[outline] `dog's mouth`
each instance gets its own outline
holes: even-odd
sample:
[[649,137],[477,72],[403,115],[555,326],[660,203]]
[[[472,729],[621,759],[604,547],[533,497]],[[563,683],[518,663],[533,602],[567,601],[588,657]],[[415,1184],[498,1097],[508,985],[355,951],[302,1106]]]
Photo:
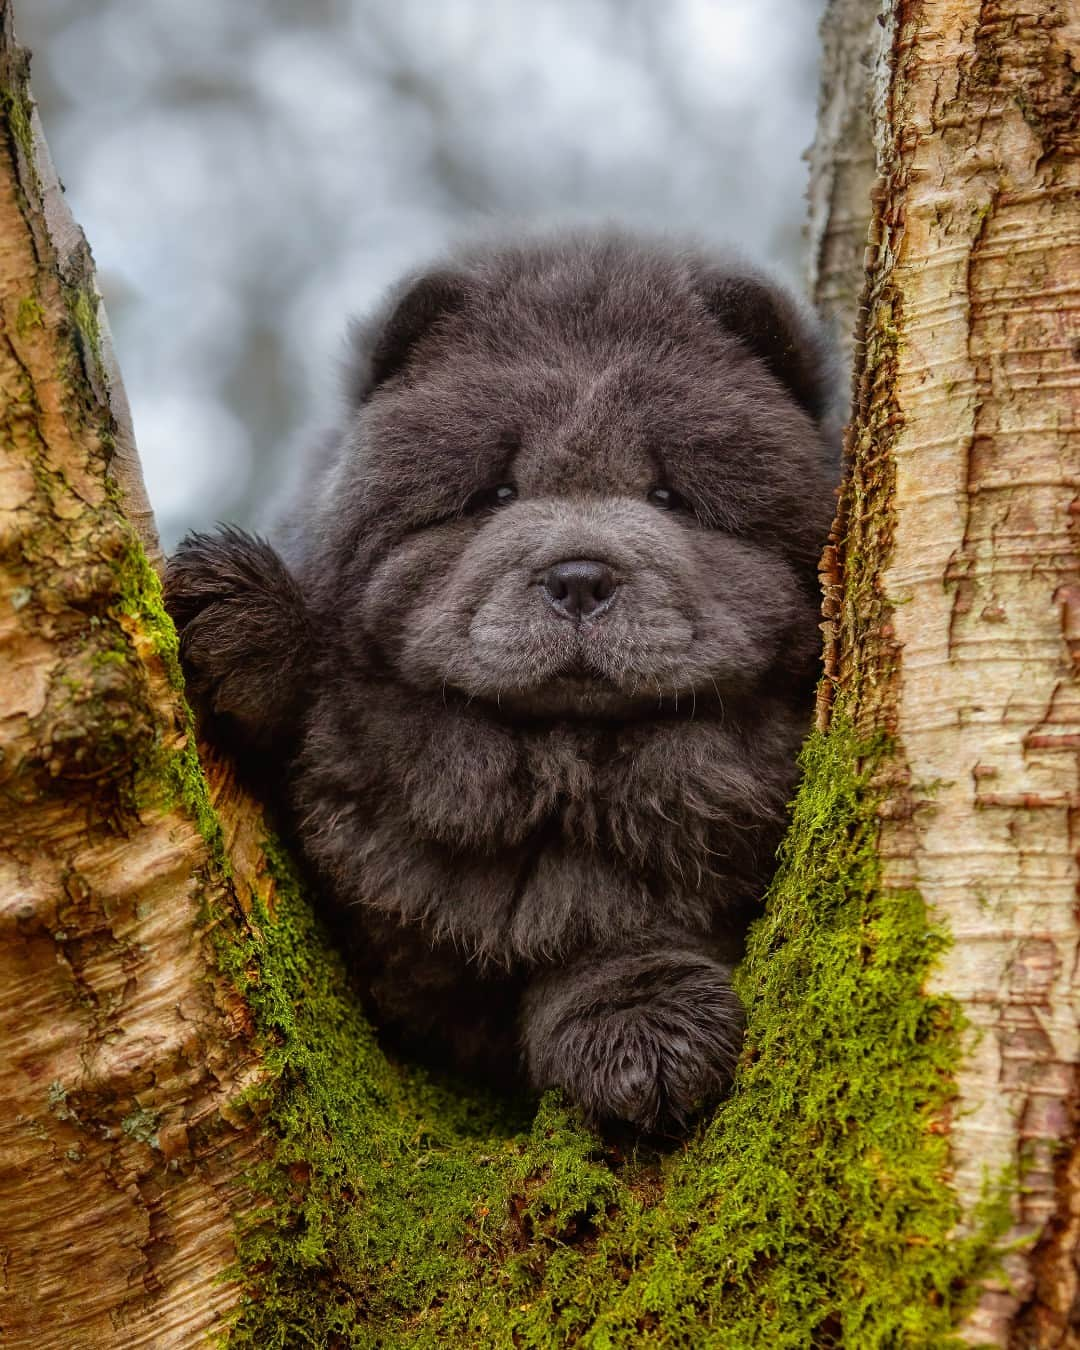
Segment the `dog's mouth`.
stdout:
[[632,721],[692,717],[720,707],[724,678],[695,680],[693,655],[685,641],[675,642],[667,635],[637,637],[605,633],[599,625],[554,630],[549,641],[538,642],[526,631],[517,646],[506,634],[475,648],[459,677],[451,665],[442,687],[444,699],[449,688],[469,703],[482,705],[500,720],[537,719],[580,721]]
[[715,703],[715,697],[705,700],[693,689],[679,689],[666,682],[643,679],[628,685],[618,684],[603,675],[574,666],[557,673],[531,687],[507,689],[486,700],[502,716],[548,719],[638,721],[654,718],[691,717]]

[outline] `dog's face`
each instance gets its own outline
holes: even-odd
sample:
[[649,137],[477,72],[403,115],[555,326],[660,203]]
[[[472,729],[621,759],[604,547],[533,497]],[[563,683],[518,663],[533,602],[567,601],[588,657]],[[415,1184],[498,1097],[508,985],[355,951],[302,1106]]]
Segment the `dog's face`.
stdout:
[[816,336],[786,298],[760,282],[714,273],[698,261],[639,254],[613,243],[606,249],[508,254],[474,273],[437,274],[417,281],[368,340],[355,425],[345,453],[324,490],[324,511],[347,523],[332,540],[337,553],[336,628],[359,663],[376,651],[383,668],[411,689],[470,698],[510,716],[621,719],[717,707],[767,684],[805,685],[817,649],[815,561],[829,520],[831,461],[817,423],[825,391]]

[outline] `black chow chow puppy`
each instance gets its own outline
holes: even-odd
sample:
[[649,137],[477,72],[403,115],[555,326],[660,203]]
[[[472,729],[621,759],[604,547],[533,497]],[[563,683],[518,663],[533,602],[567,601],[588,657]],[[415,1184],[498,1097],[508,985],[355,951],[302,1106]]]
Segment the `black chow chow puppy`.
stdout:
[[728,981],[750,908],[768,882],[808,718],[819,645],[816,565],[831,517],[837,457],[823,426],[832,392],[822,338],[814,322],[772,282],[699,256],[605,234],[481,250],[416,279],[356,335],[347,423],[312,475],[282,537],[282,552],[237,530],[188,537],[169,565],[167,592],[190,689],[211,733],[231,747],[265,792],[283,797],[293,833],[327,900],[355,915],[358,958],[379,1024],[415,1051],[497,1077],[523,1065],[534,1088],[560,1085],[595,1121],[622,1120],[644,1129],[675,1130],[727,1085],[740,1048],[741,1010]]

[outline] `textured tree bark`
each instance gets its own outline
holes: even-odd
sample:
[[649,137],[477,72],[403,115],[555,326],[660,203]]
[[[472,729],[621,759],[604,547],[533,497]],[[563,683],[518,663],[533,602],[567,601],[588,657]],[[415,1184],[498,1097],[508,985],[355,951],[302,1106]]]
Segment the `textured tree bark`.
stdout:
[[[989,1278],[963,1332],[977,1344],[1050,1347],[1080,1344],[1078,1095],[1077,755],[1080,733],[1076,661],[1080,619],[1077,525],[1080,392],[1080,169],[1078,157],[1080,13],[1075,4],[929,0],[896,4],[886,30],[888,60],[879,66],[876,203],[856,372],[856,410],[847,445],[854,467],[841,507],[838,550],[826,561],[831,613],[826,696],[844,697],[863,723],[889,729],[895,747],[880,770],[885,788],[879,849],[887,888],[917,888],[953,937],[932,978],[960,1004],[971,1025],[949,1129],[953,1182],[969,1215],[992,1179],[1010,1174],[1017,1182],[1002,1278]],[[818,279],[827,300],[846,291],[823,272]]]
[[871,0],[828,0],[821,26],[822,70],[815,139],[809,155],[810,177],[808,196],[808,287],[816,306],[828,321],[847,368],[852,364],[857,310],[864,289],[867,236],[871,213],[871,195],[877,172],[874,138],[874,94],[885,82],[874,73],[887,62],[886,28],[887,6]]
[[[6,0],[0,0],[0,840],[0,1330],[16,1347],[198,1346],[227,1325],[230,1346],[829,1347],[947,1346],[958,1320],[965,1340],[1006,1347],[1077,1344],[1076,677],[1080,592],[1074,535],[1078,391],[1077,12],[1051,3],[895,0],[883,25],[834,0],[814,186],[817,292],[840,326],[852,323],[862,273],[848,474],[826,570],[826,674],[785,859],[743,970],[749,1044],[734,1095],[684,1146],[658,1158],[602,1144],[551,1099],[535,1115],[450,1091],[381,1055],[342,973],[253,810],[211,758],[198,765],[149,554],[156,546],[89,265],[44,155]],[[865,86],[876,69],[876,182],[869,250],[864,257]],[[990,1249],[1001,1235],[1025,1239],[999,1268]],[[922,900],[953,941],[926,925]]]
[[[201,924],[209,912],[234,906],[236,895],[200,831],[181,777],[189,728],[179,694],[170,679],[168,633],[147,618],[156,581],[140,550],[136,526],[151,555],[157,546],[87,248],[66,210],[28,93],[25,56],[13,45],[10,7],[0,3],[0,89],[3,99],[0,167],[0,841],[0,1338],[13,1347],[195,1344],[236,1296],[219,1277],[233,1258],[233,1219],[250,1202],[239,1188],[242,1164],[260,1145],[251,1123],[229,1106],[259,1069],[235,991],[216,977]],[[252,817],[218,776],[221,804],[242,858],[255,830]]]

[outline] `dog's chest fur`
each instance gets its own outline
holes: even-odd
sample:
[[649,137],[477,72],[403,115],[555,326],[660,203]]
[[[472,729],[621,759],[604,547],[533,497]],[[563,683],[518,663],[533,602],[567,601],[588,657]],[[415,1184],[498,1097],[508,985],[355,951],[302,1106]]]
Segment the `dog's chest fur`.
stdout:
[[[645,728],[581,728],[555,723],[499,735],[486,717],[481,735],[467,706],[424,706],[382,689],[367,705],[378,710],[335,735],[325,720],[345,704],[330,694],[300,761],[295,798],[309,856],[344,905],[371,909],[422,928],[430,940],[450,941],[467,956],[507,968],[553,961],[584,944],[615,943],[676,928],[705,936],[732,923],[731,905],[759,892],[770,871],[792,777],[801,720],[772,717],[752,740],[715,719],[674,720]],[[334,755],[335,744],[349,744],[349,754]]]

